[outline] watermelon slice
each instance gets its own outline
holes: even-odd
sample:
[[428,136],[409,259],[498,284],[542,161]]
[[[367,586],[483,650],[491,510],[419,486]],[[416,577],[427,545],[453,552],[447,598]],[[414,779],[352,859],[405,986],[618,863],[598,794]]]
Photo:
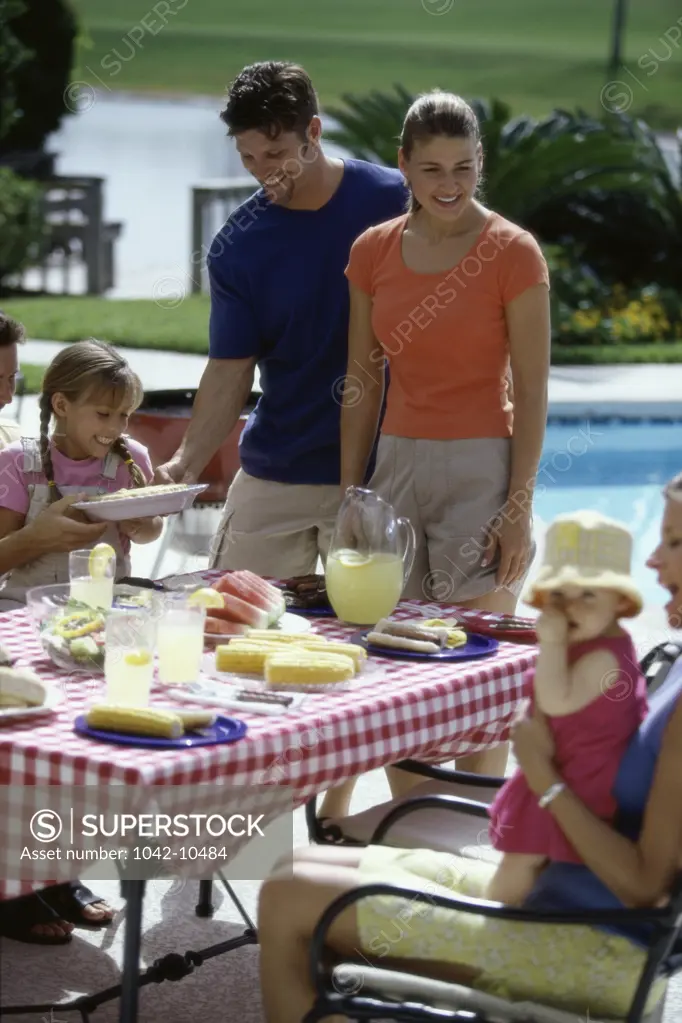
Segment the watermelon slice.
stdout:
[[264,629],[269,627],[269,616],[268,612],[230,593],[223,591],[224,608],[207,608],[207,618],[215,618],[225,621],[240,623],[255,628]]
[[273,594],[264,588],[269,585],[263,580],[249,572],[236,571],[225,574],[216,586],[222,594],[227,606],[227,598],[231,597],[247,604],[263,613],[266,617],[266,624],[260,627],[266,628],[278,621],[286,608],[282,594],[277,591]]
[[259,576],[249,571],[242,571],[239,574],[252,583],[253,586],[261,590],[264,594],[268,595],[273,599],[277,599],[282,593],[282,589],[278,586]]
[[249,626],[230,621],[223,620],[213,617],[206,617],[204,630],[206,634],[229,636],[244,635],[249,631]]
[[[282,591],[261,577],[247,570],[233,573],[246,583],[251,589],[252,594],[256,591],[262,594],[262,597],[269,602],[270,606],[271,624],[275,624],[282,616],[286,610],[286,602]],[[248,597],[250,602],[254,602],[252,597]]]
[[225,573],[216,580],[211,583],[212,588],[216,589],[219,592],[223,592],[224,587],[228,585],[229,580],[234,573],[230,571]]

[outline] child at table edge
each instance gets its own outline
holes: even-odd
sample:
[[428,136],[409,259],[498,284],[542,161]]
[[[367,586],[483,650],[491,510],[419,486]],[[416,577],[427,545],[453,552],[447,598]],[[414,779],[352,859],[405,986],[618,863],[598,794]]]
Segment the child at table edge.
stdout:
[[[73,343],[59,352],[47,368],[40,393],[40,438],[22,438],[0,451],[0,541],[34,522],[38,515],[47,514],[53,503],[70,504],[85,495],[109,493],[125,488],[144,486],[152,481],[153,469],[146,447],[124,436],[130,415],[140,406],[143,396],[142,384],[125,359],[109,344],[92,339]],[[68,550],[95,546],[80,539],[68,547],[68,538],[57,536],[53,542],[47,541],[36,558],[26,558],[27,550],[3,556],[0,544],[0,572],[6,573],[0,595],[0,610],[23,606],[29,587],[69,582]],[[158,517],[100,524],[95,532],[100,542],[110,543],[117,555],[116,578],[130,575],[130,543],[152,543],[162,532],[163,519]],[[87,521],[79,512],[71,511],[68,516]]]
[[[148,453],[142,444],[121,438],[131,412],[140,405],[143,395],[141,383],[126,361],[107,343],[90,340],[71,344],[56,356],[46,371],[39,400],[41,429],[39,441],[25,437],[0,450],[0,552],[3,539],[25,527],[55,504],[66,505],[62,493],[72,502],[87,492],[108,492],[149,482],[154,475]],[[70,942],[72,925],[109,926],[114,914],[107,902],[77,880],[48,887],[29,895],[0,902],[0,934],[32,944],[56,945]],[[0,593],[0,611],[23,605],[28,586],[68,581],[68,548],[55,522],[54,543],[33,561],[14,564],[0,553],[0,567],[10,575]],[[159,517],[127,521],[112,525],[87,525],[87,533],[95,539],[111,540],[117,555],[117,577],[129,573],[129,542],[150,543],[159,536],[163,523]],[[78,530],[77,549],[93,545],[82,540],[85,530]],[[51,437],[48,430],[53,417],[57,424]]]
[[537,876],[548,862],[583,863],[546,806],[567,784],[598,817],[611,822],[617,810],[613,790],[622,756],[647,713],[647,689],[630,634],[620,626],[619,618],[636,616],[641,611],[642,598],[630,574],[632,536],[623,525],[598,513],[585,511],[559,515],[549,527],[543,565],[524,599],[542,612],[536,624],[540,650],[536,666],[525,676],[530,703],[546,716],[555,741],[555,757],[565,783],[538,801],[519,768],[501,789],[490,808],[490,833],[492,845],[504,854],[486,896],[503,903],[521,905],[533,888]]

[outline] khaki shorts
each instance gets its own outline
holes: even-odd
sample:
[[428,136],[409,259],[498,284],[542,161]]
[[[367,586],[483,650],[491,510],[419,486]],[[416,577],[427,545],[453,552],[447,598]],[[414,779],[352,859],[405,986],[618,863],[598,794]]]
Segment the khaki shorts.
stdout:
[[[416,533],[416,553],[413,567],[402,597],[454,603],[479,597],[494,590],[499,557],[484,569],[481,564],[485,548],[485,528],[494,522],[507,500],[510,471],[511,441],[507,438],[448,440],[415,439],[382,434],[379,444],[376,469],[370,486],[395,507],[397,515],[410,519]],[[522,587],[522,580],[513,585],[515,592]]]
[[325,561],[341,499],[340,487],[335,485],[304,485],[279,483],[252,477],[240,469],[230,487],[219,527],[211,546],[210,568],[230,570],[249,570],[258,574],[282,579],[316,572],[318,557]]

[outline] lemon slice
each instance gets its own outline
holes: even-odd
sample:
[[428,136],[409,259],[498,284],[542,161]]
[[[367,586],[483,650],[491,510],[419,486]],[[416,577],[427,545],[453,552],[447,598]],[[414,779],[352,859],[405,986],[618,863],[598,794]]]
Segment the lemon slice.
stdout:
[[124,660],[125,664],[132,666],[143,666],[148,664],[151,662],[152,658],[151,652],[143,650],[128,653],[125,655]]
[[199,589],[192,593],[188,600],[189,606],[197,606],[209,608],[224,608],[224,600],[222,594],[210,587],[206,587]]
[[338,553],[338,559],[344,566],[355,567],[367,564],[371,560],[369,556],[360,552],[352,550],[343,550]]
[[112,546],[107,543],[99,543],[91,551],[88,564],[91,577],[96,578],[102,578],[106,573],[107,567],[111,559],[116,557],[115,551]]

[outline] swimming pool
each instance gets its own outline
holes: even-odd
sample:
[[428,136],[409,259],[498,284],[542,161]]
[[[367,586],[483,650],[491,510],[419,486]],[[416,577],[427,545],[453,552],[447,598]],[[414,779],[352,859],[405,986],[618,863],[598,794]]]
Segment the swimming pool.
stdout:
[[546,527],[557,514],[580,509],[592,509],[619,520],[629,527],[634,537],[633,574],[644,596],[645,604],[661,605],[665,592],[657,586],[653,572],[645,567],[646,558],[657,544],[663,507],[661,489],[664,483],[682,469],[682,420],[635,420],[597,419],[587,420],[550,418],[538,474],[534,511],[539,555],[541,555]]

